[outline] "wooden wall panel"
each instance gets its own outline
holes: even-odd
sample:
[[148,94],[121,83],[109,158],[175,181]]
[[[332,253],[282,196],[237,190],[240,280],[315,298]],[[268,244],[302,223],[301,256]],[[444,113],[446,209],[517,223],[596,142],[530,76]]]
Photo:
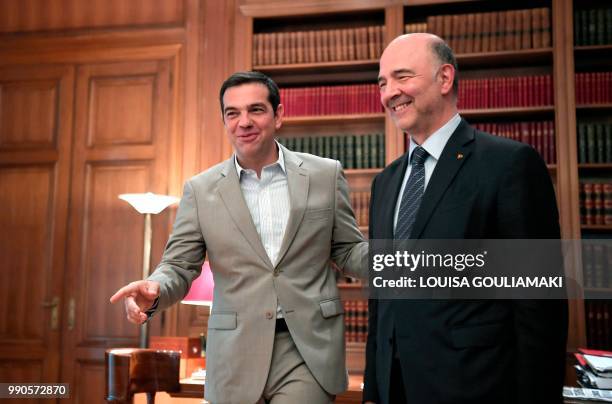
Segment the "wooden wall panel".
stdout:
[[0,124],[3,142],[0,151],[0,203],[4,208],[0,217],[0,253],[3,258],[0,278],[0,361],[5,364],[15,359],[16,374],[31,375],[34,381],[56,381],[59,373],[60,332],[66,232],[72,127],[74,71],[70,66],[54,65],[0,67],[0,80],[2,87]]
[[[49,326],[45,313],[46,309],[39,304],[32,304],[33,297],[46,295],[45,279],[49,278],[52,267],[50,260],[52,256],[52,247],[50,229],[48,224],[53,222],[52,212],[53,192],[53,167],[25,167],[0,168],[0,205],[9,214],[0,216],[0,254],[3,267],[10,270],[0,271],[0,306],[13,310],[0,310],[0,338],[4,340],[22,341],[36,340],[40,343],[44,343],[43,339]],[[24,312],[18,308],[28,308]]]
[[152,144],[152,132],[155,86],[155,75],[140,75],[139,76],[111,78],[96,77],[91,80],[90,85],[88,146],[102,146],[112,144]]
[[[10,361],[0,361],[0,380],[4,383],[15,383],[40,382],[43,378],[43,367],[41,361],[21,360],[14,360]],[[21,398],[12,401],[19,404],[39,404],[49,400],[29,398]],[[4,401],[10,401],[5,399]]]
[[85,233],[81,251],[81,265],[83,276],[79,311],[78,320],[83,326],[78,328],[81,332],[78,344],[90,344],[103,342],[109,338],[138,338],[138,328],[127,322],[122,305],[109,306],[108,301],[109,293],[138,278],[141,272],[144,221],[142,216],[124,201],[117,198],[118,194],[146,192],[151,181],[150,174],[152,168],[148,165],[114,162],[108,165],[88,164],[85,183],[86,195],[85,195],[83,228]]
[[52,80],[41,80],[39,81],[26,81],[0,82],[0,148],[23,147],[52,147],[55,141],[57,128],[58,96],[57,82]]
[[[118,194],[149,192],[168,194],[169,162],[169,149],[174,133],[172,126],[176,100],[173,96],[171,75],[174,58],[158,59],[152,54],[150,60],[138,60],[119,63],[92,63],[79,66],[76,76],[75,140],[72,173],[70,232],[71,236],[68,247],[67,281],[65,297],[74,308],[74,322],[66,321],[66,334],[63,340],[62,379],[73,383],[75,394],[74,402],[82,402],[91,390],[102,391],[104,379],[91,372],[91,378],[84,377],[80,364],[88,363],[88,369],[103,368],[104,350],[111,347],[137,346],[139,328],[126,320],[122,303],[111,307],[107,300],[118,288],[132,281],[141,279],[144,223],[143,216],[125,202],[118,199]],[[156,221],[153,230],[154,237],[167,239],[167,227]],[[152,261],[156,262],[161,252],[157,252]]]
[[184,0],[90,0],[86,1],[78,0],[0,0],[0,32],[24,32],[92,28],[163,25],[183,25],[185,18],[185,11]]
[[100,383],[100,380],[105,380],[104,368],[104,364],[99,362],[85,361],[80,361],[75,364],[75,374],[78,376],[76,381],[78,385],[87,386],[87,389],[75,390],[70,400],[74,403],[91,404],[106,404],[104,383]]
[[[207,16],[204,26],[202,39],[204,49],[201,60],[202,67],[208,71],[202,84],[203,109],[202,130],[201,128],[202,138],[200,152],[200,171],[210,167],[229,157],[232,151],[231,146],[226,136],[221,114],[218,95],[222,83],[234,71],[233,60],[231,50],[234,44],[232,32],[236,6],[232,0],[222,2],[206,1],[204,12]],[[224,31],[228,35],[219,35]]]

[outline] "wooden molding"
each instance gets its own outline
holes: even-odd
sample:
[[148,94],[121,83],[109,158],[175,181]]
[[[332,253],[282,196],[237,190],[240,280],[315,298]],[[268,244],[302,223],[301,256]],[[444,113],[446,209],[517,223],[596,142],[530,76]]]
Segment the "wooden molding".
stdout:
[[381,9],[387,6],[392,5],[401,4],[401,1],[395,0],[301,0],[297,1],[291,0],[242,0],[239,9],[243,15],[253,17],[269,17],[280,16],[303,15],[322,13],[347,12],[354,11],[376,9]]

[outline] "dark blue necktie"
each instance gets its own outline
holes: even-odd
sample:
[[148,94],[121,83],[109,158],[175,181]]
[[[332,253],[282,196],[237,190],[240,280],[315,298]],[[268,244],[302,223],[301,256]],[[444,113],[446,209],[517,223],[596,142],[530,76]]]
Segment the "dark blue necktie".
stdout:
[[425,178],[425,172],[424,163],[429,155],[425,149],[418,145],[414,150],[411,156],[411,171],[402,196],[395,232],[395,239],[409,239],[422,198],[424,192]]

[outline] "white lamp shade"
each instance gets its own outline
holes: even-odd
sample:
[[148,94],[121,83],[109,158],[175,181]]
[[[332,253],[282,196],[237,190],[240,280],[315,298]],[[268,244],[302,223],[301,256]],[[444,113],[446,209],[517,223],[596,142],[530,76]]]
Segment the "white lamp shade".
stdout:
[[150,213],[151,214],[158,214],[170,205],[177,203],[180,199],[176,197],[165,195],[154,194],[150,192],[145,193],[136,193],[120,194],[119,198],[127,202],[136,209],[139,213],[144,214]]

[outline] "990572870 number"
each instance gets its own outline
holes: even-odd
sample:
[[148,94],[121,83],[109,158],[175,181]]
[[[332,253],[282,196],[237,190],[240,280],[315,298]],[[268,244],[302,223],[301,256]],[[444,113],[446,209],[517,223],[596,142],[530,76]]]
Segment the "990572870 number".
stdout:
[[70,394],[69,383],[0,383],[0,398],[69,398]]

